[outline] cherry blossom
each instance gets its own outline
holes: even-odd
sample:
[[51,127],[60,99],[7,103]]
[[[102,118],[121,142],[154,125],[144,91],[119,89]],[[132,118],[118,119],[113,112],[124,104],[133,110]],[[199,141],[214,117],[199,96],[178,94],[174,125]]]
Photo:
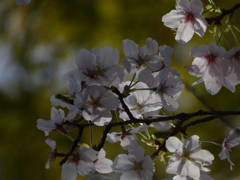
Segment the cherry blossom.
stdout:
[[158,51],[158,43],[150,38],[149,37],[146,41],[146,45],[140,48],[137,44],[130,40],[123,40],[122,45],[123,52],[126,57],[122,60],[122,63],[129,73],[132,74],[136,72],[138,78],[138,74],[144,69],[150,72],[160,70],[163,64],[163,58],[157,55],[156,55]]
[[227,158],[228,162],[229,160],[230,165],[230,169],[232,170],[232,166],[235,164],[230,160],[229,152],[231,148],[239,144],[240,144],[240,127],[237,127],[233,128],[230,132],[228,137],[224,139],[224,140],[222,144],[222,150],[220,154],[219,155],[220,159],[222,160]]
[[176,10],[172,10],[171,12],[167,14],[162,17],[162,20],[165,26],[166,26],[173,29],[178,28],[177,33],[175,38],[177,42],[181,43],[185,43],[189,41],[192,37],[194,33],[198,34],[199,36],[203,37],[204,33],[206,32],[208,23],[207,22],[201,15],[203,10],[203,5],[201,1],[199,0],[191,0],[193,1],[185,0],[177,0],[176,5]]
[[199,142],[199,138],[196,134],[187,139],[185,139],[184,144],[177,138],[175,137],[170,137],[166,142],[166,147],[170,152],[174,152],[174,153],[169,160],[169,164],[167,167],[166,172],[170,174],[175,174],[184,176],[188,176],[194,179],[194,180],[198,180],[200,177],[200,171],[203,165],[209,165],[213,162],[212,161],[214,158],[212,154],[206,150],[202,150],[201,148],[201,144]]
[[63,127],[63,123],[65,120],[65,116],[64,111],[60,109],[58,110],[54,107],[52,107],[51,112],[51,120],[38,119],[37,122],[37,128],[45,132],[45,135],[48,136],[50,131],[58,130],[62,132],[62,133],[66,133],[66,131]]
[[49,158],[45,166],[47,170],[48,169],[50,168],[50,162],[54,160],[55,160],[58,155],[56,147],[56,142],[50,139],[46,139],[45,143],[46,141],[46,145],[47,143],[51,148],[52,150],[49,154]]
[[170,72],[170,68],[164,68],[158,75],[159,83],[157,87],[156,93],[160,96],[163,107],[170,111],[175,111],[178,107],[178,103],[176,100],[180,95],[181,92],[185,86],[184,85],[179,77],[175,76],[171,76]]
[[105,150],[103,149],[101,149],[98,154],[97,160],[94,163],[95,168],[97,172],[104,174],[107,173],[111,173],[112,171],[112,167],[111,167],[113,163],[110,159],[105,158],[106,154]]
[[75,154],[73,153],[67,162],[63,164],[62,168],[62,172],[61,176],[62,180],[75,180],[77,176],[77,174],[84,176],[88,175],[90,173],[94,173],[95,171],[94,161],[98,159],[97,158],[98,152],[90,148],[82,147],[80,147],[78,151],[79,152]]
[[143,131],[147,129],[148,127],[147,125],[143,125],[141,126],[135,127],[125,130],[125,128],[122,128],[122,132],[121,133],[111,132],[113,133],[108,133],[107,136],[106,141],[108,141],[110,143],[114,143],[120,141],[121,141],[121,145],[123,149],[127,150],[131,150],[134,149],[139,146],[138,143],[138,138],[135,134]]
[[214,42],[207,45],[203,45],[196,47],[194,47],[190,53],[190,57],[195,57],[192,66],[186,67],[191,75],[198,76],[196,77],[201,77],[201,79],[192,84],[194,85],[199,84],[199,83],[204,82],[206,89],[211,95],[216,95],[214,94],[218,93],[222,86],[224,86],[230,90],[233,91],[232,87],[228,85],[226,81],[226,77],[228,69],[229,68],[225,68],[228,67],[229,61],[224,59],[224,54],[225,56],[226,51],[223,47],[217,46],[215,42]]
[[88,87],[84,89],[82,93],[78,93],[77,96],[74,101],[74,105],[80,110],[82,110],[82,114],[85,119],[89,121],[91,121],[95,124],[99,126],[102,126],[107,124],[111,121],[112,117],[111,113],[109,111],[114,110],[119,106],[119,102],[116,96],[113,93],[106,91],[105,87],[93,85]]
[[122,173],[121,177],[120,175],[120,180],[124,180],[128,179],[135,180],[152,180],[153,174],[155,171],[154,163],[153,162],[150,156],[148,156],[148,155],[144,157],[144,149],[140,146],[138,146],[138,147],[132,150],[128,151],[129,155],[123,154],[118,155],[115,159],[112,167],[114,171],[118,173]]
[[29,4],[31,1],[32,0],[15,0],[16,4],[20,6],[20,5],[24,5],[24,6]]
[[234,47],[229,50],[229,51],[225,53],[224,57],[226,58],[224,59],[228,59],[230,60],[229,63],[228,72],[226,78],[226,83],[228,83],[230,87],[231,86],[233,90],[231,91],[235,92],[235,85],[239,84],[240,82],[240,70],[239,72],[240,66],[240,47]]
[[115,85],[121,82],[122,81],[125,74],[123,70],[123,67],[118,65],[119,55],[118,49],[114,49],[108,45],[101,50],[99,50],[95,48],[90,51],[83,49],[80,52],[77,59],[73,62],[74,68],[70,73],[74,76],[76,80],[81,81],[85,81],[86,84],[90,86],[93,85],[99,85],[108,86]]
[[[159,96],[156,94],[148,90],[146,90],[150,88],[144,83],[140,82],[138,83],[131,88],[137,90],[133,92],[132,91],[130,95],[125,98],[124,99],[125,104],[127,105],[130,111],[135,118],[142,118],[142,114],[146,113],[147,112],[158,110],[162,108],[161,100]],[[129,120],[129,118],[126,112],[124,111],[120,111],[120,118],[124,119],[125,120]],[[123,89],[123,85],[124,86],[130,83],[126,82],[119,84],[120,89]],[[141,89],[147,89],[145,90],[139,90]]]

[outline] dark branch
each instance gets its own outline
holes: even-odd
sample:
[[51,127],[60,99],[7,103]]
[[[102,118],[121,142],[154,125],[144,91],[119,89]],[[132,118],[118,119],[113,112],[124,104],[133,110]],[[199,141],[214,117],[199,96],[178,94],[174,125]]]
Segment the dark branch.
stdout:
[[77,137],[73,142],[73,144],[71,148],[67,154],[66,154],[64,159],[59,163],[59,165],[63,165],[67,160],[68,158],[73,152],[77,146],[79,142],[83,132],[84,127],[78,127],[79,129]]
[[106,140],[107,134],[110,130],[111,130],[112,126],[106,126],[106,127],[103,133],[101,140],[99,144],[95,150],[98,151],[100,151],[103,147]]
[[234,13],[234,11],[238,9],[239,7],[240,9],[240,3],[237,4],[230,9],[228,10],[222,9],[222,13],[218,16],[215,17],[205,18],[209,25],[212,25],[210,24],[214,23],[214,25],[221,25],[221,21],[226,15],[230,15]]

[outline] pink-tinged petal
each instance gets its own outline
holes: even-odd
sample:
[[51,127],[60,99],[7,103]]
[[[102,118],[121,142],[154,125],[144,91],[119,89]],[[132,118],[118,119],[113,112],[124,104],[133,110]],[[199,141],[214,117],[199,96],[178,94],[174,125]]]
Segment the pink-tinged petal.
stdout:
[[201,1],[202,0],[191,0],[190,4],[191,2],[191,6],[192,12],[194,14],[201,14],[203,10],[203,5]]
[[147,175],[151,177],[155,171],[154,163],[150,156],[149,157],[148,155],[144,157],[144,160],[142,164],[142,167],[145,171]]
[[110,142],[108,143],[113,143],[117,142],[121,140],[121,133],[111,132],[113,133],[108,133],[107,136],[106,141]]
[[199,66],[193,65],[191,66],[184,67],[189,71],[187,72],[191,75],[193,75],[199,77],[201,77],[202,73],[201,75],[200,70],[198,67]]
[[111,48],[113,47],[107,46],[105,47],[100,51],[98,55],[98,59],[96,60],[98,60],[102,63],[101,64],[105,65],[105,67],[109,67],[113,65],[116,65],[118,63],[119,57],[119,51],[116,49]]
[[[169,111],[175,111],[177,110],[173,107],[172,106],[172,105],[167,102],[165,98],[169,96],[165,96],[161,93],[159,93],[159,95],[161,99],[162,106],[168,110]],[[171,100],[171,96],[170,98],[167,99],[170,100]]]
[[61,180],[75,180],[77,176],[77,168],[75,164],[76,163],[64,163],[62,167],[61,178]]
[[154,123],[152,124],[155,129],[161,131],[166,131],[170,129],[171,127],[171,126],[170,122],[156,122],[158,123]]
[[145,48],[146,46],[147,52],[148,50],[148,55],[155,55],[157,53],[158,49],[158,42],[157,44],[156,40],[154,40],[151,38],[147,38]]
[[194,33],[193,26],[194,25],[190,22],[188,22],[180,24],[178,28],[176,38],[175,36],[176,41],[182,44],[188,42],[192,37]]
[[170,152],[174,152],[176,151],[181,153],[182,151],[183,144],[182,143],[178,138],[174,137],[169,137],[167,141],[166,142],[166,147]]
[[31,1],[32,0],[15,0],[16,4],[19,5],[24,5],[24,6],[29,4]]
[[215,73],[219,71],[215,66],[211,66],[208,71],[206,71],[202,78],[204,82],[206,89],[211,95],[213,95],[217,94],[220,90],[222,86],[222,81],[221,77],[219,73]]
[[199,15],[200,16],[196,16],[195,19],[194,28],[194,32],[200,36],[200,37],[204,37],[203,36],[207,29],[208,24],[207,21],[203,17]]
[[205,150],[202,150],[202,149],[196,152],[191,153],[189,157],[195,160],[195,161],[202,162],[207,165],[213,164],[212,163],[213,159],[214,161],[214,157],[209,151]]
[[120,102],[117,97],[113,94],[109,92],[106,92],[105,96],[100,100],[100,104],[107,110],[113,110],[117,108],[118,108],[118,107],[120,103]]
[[93,65],[96,59],[96,56],[95,56],[87,50],[85,49],[81,49],[80,53],[78,55],[76,62],[76,64],[79,69],[79,70],[83,71],[87,70],[85,69],[89,67],[87,66],[91,66],[92,63]]
[[78,163],[77,170],[78,174],[83,175],[81,176],[85,176],[89,174],[90,173],[94,173],[95,171],[95,167],[93,162],[86,161],[82,160],[79,160]]
[[50,131],[56,130],[57,127],[53,121],[49,120],[46,120],[41,119],[37,120],[37,128],[45,132],[45,135],[48,136]]
[[85,160],[93,162],[94,161],[97,159],[98,152],[92,149],[93,148],[80,147],[78,151],[79,157],[81,157],[81,160]]
[[212,51],[210,51],[208,46],[206,45],[200,45],[202,46],[194,47],[193,47],[190,53],[190,56],[193,57],[204,57],[212,53],[210,52]]
[[51,112],[51,120],[55,121],[53,122],[59,125],[61,125],[63,123],[65,115],[64,111],[61,109],[58,110],[54,107],[52,107]]
[[213,42],[209,44],[209,49],[213,55],[217,56],[218,57],[223,57],[225,55],[226,51],[224,47],[218,46],[217,45],[215,42]]
[[180,159],[178,160],[173,162],[167,166],[166,172],[170,174],[179,174],[181,172],[183,161],[182,163],[182,159]]
[[199,180],[200,174],[200,169],[201,165],[196,163],[192,161],[186,160],[182,167],[181,171],[180,169],[181,172],[179,174],[186,176],[188,176],[194,179],[195,180]]
[[126,135],[122,141],[121,140],[121,145],[123,149],[127,150],[131,150],[137,147],[138,145],[138,141],[137,143],[138,139],[137,136],[133,134],[134,135]]
[[187,12],[191,10],[191,2],[188,0],[177,0],[176,4],[176,8],[177,10]]
[[239,144],[240,142],[240,127],[236,127],[234,128],[230,131],[229,135],[226,139],[226,140],[224,141],[228,143],[228,147],[231,148]]
[[181,23],[181,19],[182,19],[186,16],[183,13],[176,10],[172,10],[171,12],[167,14],[162,17],[162,22],[164,22],[164,25],[170,28],[178,28]]
[[136,162],[139,163],[143,161],[144,159],[144,153],[145,151],[143,147],[139,146],[137,146],[137,147],[131,150],[129,150],[129,158],[132,162]]
[[104,158],[106,159],[99,160],[95,163],[94,163],[96,171],[100,172],[98,173],[103,173],[103,174],[107,173],[111,173],[113,170],[112,171],[112,166],[113,162],[111,160]]
[[225,148],[224,147],[219,155],[219,158],[222,160],[226,159],[227,157],[227,159],[230,164],[230,168],[232,171],[232,166],[234,166],[234,163],[231,161],[229,153],[229,150]]
[[45,168],[48,169],[50,168],[50,165],[51,159],[48,159],[47,163],[45,164]]
[[130,161],[129,160],[128,156],[124,154],[121,154],[117,156],[114,161],[112,167],[115,172],[119,173],[123,173],[131,170],[134,166],[134,164]]
[[45,141],[47,145],[48,144],[51,148],[52,150],[56,150],[56,142],[54,140],[50,139],[46,139]]
[[189,138],[185,139],[184,144],[185,150],[186,148],[186,153],[192,152],[193,151],[197,151],[201,149],[201,144],[199,142],[199,136],[195,135],[193,136],[192,136]]
[[197,66],[199,70],[199,75],[202,74],[202,77],[203,75],[207,70],[208,72],[209,67],[208,62],[206,59],[201,57],[201,58],[196,57],[193,62],[192,64],[193,66]]
[[132,41],[127,39],[128,40],[123,40],[122,43],[122,49],[125,56],[129,56],[134,55],[139,53],[139,47],[136,43]]

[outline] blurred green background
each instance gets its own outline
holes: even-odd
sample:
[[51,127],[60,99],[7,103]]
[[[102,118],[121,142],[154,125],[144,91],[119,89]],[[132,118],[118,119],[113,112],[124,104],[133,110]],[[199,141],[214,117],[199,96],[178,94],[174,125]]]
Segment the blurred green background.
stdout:
[[[52,132],[49,137],[35,127],[37,119],[50,119],[50,111],[51,107],[50,98],[52,94],[66,94],[67,90],[62,81],[62,75],[71,70],[71,61],[76,59],[78,52],[83,48],[90,49],[94,47],[101,48],[108,45],[119,49],[122,59],[121,42],[125,39],[131,39],[141,46],[145,44],[146,39],[150,37],[154,39],[161,45],[165,44],[174,47],[173,67],[179,71],[184,82],[189,85],[198,79],[189,75],[184,67],[192,64],[189,54],[192,47],[211,43],[214,39],[209,32],[202,39],[195,34],[191,41],[184,45],[177,44],[174,38],[174,32],[164,26],[161,20],[163,15],[175,8],[175,0],[103,0],[99,1],[87,0],[56,0],[52,1],[46,0],[34,0],[27,6],[17,6],[13,0],[0,0],[0,7],[0,127],[0,179],[7,180],[60,180],[61,168],[58,164],[61,159],[57,159],[51,163],[51,168],[46,171],[45,166],[50,148],[44,142],[46,138],[56,139],[58,149],[62,152],[68,152],[71,142],[58,132]],[[215,157],[213,165],[209,166],[211,170],[210,175],[216,180],[240,180],[240,162],[239,147],[234,147],[230,157],[235,164],[231,172],[227,160],[220,161],[218,155],[221,150],[218,146],[203,143],[203,149],[210,149]],[[240,110],[240,94],[238,85],[236,93],[232,93],[224,88],[217,95],[212,96],[207,93],[203,84],[195,86],[196,91],[209,105],[217,110]],[[230,128],[218,119],[211,122],[197,126],[188,131],[189,135],[199,134],[201,139],[215,139],[221,141],[227,136]],[[200,109],[207,110],[190,91],[185,88],[178,101],[180,105],[178,112],[193,112]],[[113,148],[107,142],[105,150],[111,152],[106,156],[112,159],[122,151],[118,144]],[[154,179],[161,179],[165,177],[164,166],[156,160],[156,171]],[[238,1],[216,0],[215,4],[222,8],[229,9]],[[227,117],[228,122],[232,125],[239,126],[240,117]],[[234,15],[233,22],[240,27],[240,9]],[[101,131],[94,129],[94,143],[98,143]],[[229,50],[224,38],[219,44]],[[88,131],[82,140],[88,144]],[[151,154],[155,149],[150,147],[146,153]],[[208,0],[203,0],[204,6],[208,5]],[[233,39],[230,33],[227,33],[228,38]],[[212,14],[206,13],[205,18]],[[78,176],[78,180],[85,179]],[[210,30],[214,27],[209,25]]]

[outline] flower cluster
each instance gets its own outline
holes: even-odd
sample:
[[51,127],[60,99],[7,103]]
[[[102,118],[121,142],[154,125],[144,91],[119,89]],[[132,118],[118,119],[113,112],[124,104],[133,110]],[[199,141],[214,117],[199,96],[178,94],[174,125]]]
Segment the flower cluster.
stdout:
[[192,84],[195,85],[204,82],[207,91],[212,95],[218,93],[222,86],[226,87],[228,89],[233,92],[235,92],[235,85],[240,84],[240,72],[236,69],[240,68],[239,58],[240,58],[240,47],[235,47],[231,49],[227,52],[223,47],[217,46],[215,42],[208,45],[202,45],[198,47],[194,47],[190,53],[190,56],[195,58],[192,65],[187,67],[189,74],[202,78]]
[[[58,130],[65,135],[69,136],[68,132],[73,130],[75,126],[71,125],[66,125],[66,122],[78,124],[84,124],[84,122],[89,122],[97,126],[107,126],[113,119],[112,112],[119,113],[119,117],[124,121],[129,121],[133,120],[128,111],[132,114],[133,118],[140,119],[157,116],[162,108],[166,108],[167,110],[174,111],[178,108],[177,100],[184,86],[177,72],[171,68],[171,56],[173,52],[172,48],[164,45],[159,47],[156,41],[149,38],[146,41],[146,45],[141,48],[131,40],[124,40],[122,45],[125,56],[122,61],[123,66],[118,65],[119,58],[119,54],[118,50],[108,46],[100,50],[94,48],[90,51],[82,48],[76,60],[73,61],[73,70],[65,74],[63,79],[68,89],[69,95],[59,95],[51,97],[52,106],[59,106],[63,108],[68,108],[69,112],[65,118],[65,112],[61,109],[52,108],[51,116],[51,120],[38,119],[37,123],[37,127],[48,135],[52,131]],[[113,143],[120,141],[122,148],[128,151],[129,155],[121,155],[117,156],[112,166],[109,159],[106,163],[100,162],[99,153],[93,148],[80,146],[77,153],[72,152],[66,163],[63,164],[62,175],[62,179],[75,179],[77,175],[88,176],[92,177],[96,171],[102,173],[108,173],[114,171],[118,173],[122,173],[121,179],[136,178],[151,179],[154,172],[153,162],[149,155],[144,157],[144,150],[138,143],[138,139],[136,134],[147,129],[149,125],[141,125],[126,130],[123,125],[121,133],[108,133],[106,141]],[[63,157],[63,153],[57,153],[56,144],[47,140],[52,150],[47,167],[49,167],[49,162],[53,160],[57,157]],[[154,123],[153,128],[167,130],[171,128],[170,123]],[[118,95],[111,91],[112,87],[116,87],[124,96],[123,103],[120,103]],[[134,75],[129,82],[128,77],[127,72]],[[106,171],[100,170],[103,166]],[[128,162],[123,159],[128,159],[129,163]],[[128,106],[127,110],[124,105]]]
[[[73,141],[72,149],[67,153],[59,153],[54,140],[49,139],[45,141],[51,148],[49,159],[46,164],[46,169],[50,168],[50,162],[62,156],[62,180],[75,180],[78,175],[87,176],[89,180],[105,180],[109,178],[104,175],[112,172],[119,173],[120,180],[152,180],[155,171],[154,159],[165,159],[169,157],[166,172],[173,176],[167,180],[213,180],[208,174],[211,170],[204,167],[212,164],[214,157],[209,151],[201,149],[202,145],[198,135],[187,137],[186,129],[220,116],[209,114],[210,118],[197,120],[183,126],[186,121],[193,117],[205,115],[200,113],[193,115],[182,113],[177,116],[168,116],[168,111],[176,111],[179,106],[177,101],[184,87],[179,73],[171,67],[173,50],[170,46],[159,46],[155,40],[147,37],[146,44],[142,47],[128,39],[122,41],[122,48],[124,56],[119,63],[120,58],[119,51],[109,46],[99,49],[95,48],[91,50],[81,49],[76,59],[72,62],[73,68],[63,76],[63,80],[68,89],[68,94],[52,96],[50,100],[52,103],[51,116],[50,120],[38,119],[37,128],[44,132],[47,137],[51,131],[59,131]],[[213,42],[208,45],[203,45],[193,48],[189,55],[194,58],[192,65],[186,67],[189,73],[200,78],[194,85],[204,82],[207,91],[212,95],[218,93],[222,86],[235,93],[235,86],[240,83],[240,47],[231,48],[228,52],[222,47]],[[208,23],[202,16],[203,6],[201,0],[177,0],[176,9],[163,16],[162,20],[165,26],[175,29],[177,28],[176,40],[180,43],[187,43],[195,33],[202,37],[206,31]],[[229,156],[229,150],[240,143],[240,130],[238,126],[231,130],[229,135],[221,144],[222,150],[219,155],[220,159],[227,159],[230,163],[230,169],[234,165]],[[98,126],[106,127],[98,145],[92,144],[92,138],[89,145],[80,141],[84,127]],[[105,142],[116,143],[120,141],[120,145],[128,154],[119,154],[113,161],[105,158],[106,154],[103,148]],[[142,141],[155,148],[152,155],[144,155],[145,151],[139,142],[138,133],[143,136]],[[68,132],[78,129],[78,136],[75,140]],[[121,127],[121,132],[110,132],[111,128],[117,126]],[[21,1],[15,0],[20,5],[27,5],[31,0]],[[180,133],[184,136],[182,142],[175,136]],[[158,132],[150,134],[148,130],[150,127]],[[68,112],[65,116],[66,108]],[[127,124],[131,127],[126,128]]]

